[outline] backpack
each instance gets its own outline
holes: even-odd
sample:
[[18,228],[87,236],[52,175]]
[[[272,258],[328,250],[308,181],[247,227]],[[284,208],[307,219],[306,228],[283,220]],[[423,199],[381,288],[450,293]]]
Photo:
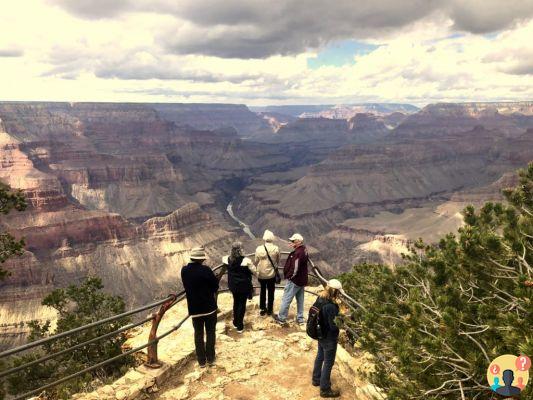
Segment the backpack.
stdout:
[[306,330],[307,335],[313,339],[319,340],[324,338],[321,319],[320,314],[321,309],[323,305],[328,303],[316,301],[314,305],[310,308],[307,321]]

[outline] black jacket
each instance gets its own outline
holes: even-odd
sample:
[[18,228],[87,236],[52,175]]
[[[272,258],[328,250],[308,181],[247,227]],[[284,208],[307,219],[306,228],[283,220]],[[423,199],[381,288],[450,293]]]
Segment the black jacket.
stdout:
[[213,272],[209,267],[196,262],[192,262],[182,268],[181,273],[182,281],[186,294],[189,315],[193,316],[196,315],[206,314],[217,310],[216,294],[219,287],[219,283]]
[[248,267],[241,265],[244,257],[239,257],[232,262],[228,260],[228,287],[231,292],[245,294],[243,293],[249,294],[253,291],[252,278],[252,273]]
[[320,314],[319,314],[322,330],[324,336],[322,340],[332,340],[337,341],[339,334],[339,329],[335,323],[335,319],[339,313],[339,309],[338,305],[323,298],[321,296],[316,300],[315,305],[320,308]]

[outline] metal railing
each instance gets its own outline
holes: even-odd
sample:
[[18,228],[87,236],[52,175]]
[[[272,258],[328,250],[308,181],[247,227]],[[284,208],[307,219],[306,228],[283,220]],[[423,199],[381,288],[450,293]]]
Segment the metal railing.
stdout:
[[[21,365],[0,372],[0,379],[15,373],[65,354],[82,349],[89,345],[105,339],[110,338],[151,321],[152,325],[148,337],[147,343],[124,352],[116,356],[91,366],[14,398],[14,400],[22,400],[68,381],[82,375],[107,365],[119,359],[138,352],[147,348],[147,357],[146,366],[152,368],[158,368],[162,366],[158,359],[157,347],[159,341],[179,329],[189,317],[188,315],[178,323],[161,335],[157,335],[159,325],[165,314],[170,308],[185,299],[185,290],[172,294],[163,299],[114,316],[109,317],[86,325],[23,345],[0,353],[0,360],[62,338],[70,337],[84,331],[107,323],[116,321],[160,306],[158,311],[137,322],[128,324],[111,332],[104,334],[49,355],[44,356]],[[315,265],[310,258],[309,263],[311,270],[308,275],[318,280],[324,287],[328,282],[319,267]],[[353,310],[364,307],[344,292],[340,292],[345,305]],[[226,272],[224,264],[220,264],[212,270],[220,281]],[[285,285],[276,285],[276,289],[283,289]],[[230,291],[226,288],[219,290],[219,293]],[[290,252],[282,252],[281,255],[288,255]],[[351,329],[347,328],[352,334],[357,336]],[[306,292],[316,295],[316,293],[306,290]],[[254,290],[260,287],[254,286]]]

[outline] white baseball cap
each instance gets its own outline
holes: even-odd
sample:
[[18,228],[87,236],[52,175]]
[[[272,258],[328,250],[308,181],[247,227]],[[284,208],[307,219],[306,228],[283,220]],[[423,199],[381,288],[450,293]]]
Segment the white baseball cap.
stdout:
[[296,241],[303,242],[304,240],[303,236],[298,233],[294,233],[289,239],[290,242]]
[[342,290],[342,284],[339,280],[335,279],[332,279],[328,281],[328,286],[334,289],[341,290]]

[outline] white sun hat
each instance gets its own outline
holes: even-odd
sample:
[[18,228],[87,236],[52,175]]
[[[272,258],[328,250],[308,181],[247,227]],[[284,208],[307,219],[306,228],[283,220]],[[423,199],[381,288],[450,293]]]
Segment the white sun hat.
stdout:
[[328,286],[334,289],[341,290],[342,290],[342,284],[339,280],[335,279],[332,279],[328,281]]
[[304,240],[304,239],[302,235],[298,233],[294,233],[289,239],[289,241],[294,242],[292,241],[296,241],[303,242]]

